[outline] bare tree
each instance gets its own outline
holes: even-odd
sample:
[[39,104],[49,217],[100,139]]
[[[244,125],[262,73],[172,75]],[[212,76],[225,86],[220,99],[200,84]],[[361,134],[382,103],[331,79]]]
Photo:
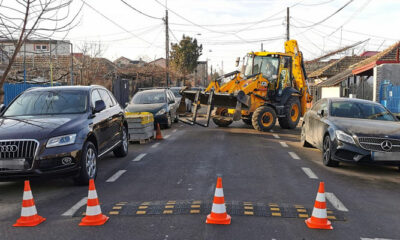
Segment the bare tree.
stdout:
[[82,9],[83,3],[77,12],[72,15],[71,8],[73,0],[20,0],[8,1],[0,0],[0,40],[7,40],[13,42],[14,48],[12,53],[5,53],[4,48],[0,48],[2,55],[0,56],[7,58],[8,62],[0,81],[0,100],[3,96],[3,85],[21,48],[28,39],[49,39],[56,34],[68,34],[69,31],[78,24],[77,18]]
[[96,43],[90,42],[86,42],[81,45],[77,47],[82,54],[82,55],[79,59],[80,80],[80,84],[85,85],[90,85],[94,83],[98,83],[97,80],[103,80],[107,76],[102,76],[108,74],[108,69],[105,69],[104,64],[102,57],[105,50],[103,46],[100,42]]

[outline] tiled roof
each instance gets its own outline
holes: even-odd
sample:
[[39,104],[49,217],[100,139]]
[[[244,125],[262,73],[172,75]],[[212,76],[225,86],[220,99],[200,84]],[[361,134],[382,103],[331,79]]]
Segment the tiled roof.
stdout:
[[349,68],[349,66],[368,58],[369,57],[363,56],[365,57],[359,56],[345,56],[313,72],[307,76],[311,78],[316,77],[331,77],[344,71]]
[[400,41],[399,41],[383,51],[377,54],[362,61],[352,65],[350,67],[353,69],[372,63],[376,61],[396,61],[398,52],[400,49]]

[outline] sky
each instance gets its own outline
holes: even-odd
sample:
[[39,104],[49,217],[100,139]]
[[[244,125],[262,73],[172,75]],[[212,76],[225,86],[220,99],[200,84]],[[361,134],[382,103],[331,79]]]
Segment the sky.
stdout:
[[[167,0],[123,0],[128,4],[151,17],[139,13],[129,7],[120,0],[74,0],[72,10],[80,8],[84,1],[86,2],[79,17],[79,23],[66,37],[73,42],[75,52],[80,51],[76,48],[86,42],[100,43],[105,50],[103,56],[113,61],[121,56],[136,60],[142,58],[149,60],[165,57],[165,26],[162,19],[165,15],[165,4],[169,10],[170,41],[174,43],[181,39],[183,34],[196,38],[203,47],[203,54],[199,59],[209,61],[209,66],[219,71],[229,72],[235,70],[235,58],[245,56],[248,52],[261,50],[261,43],[266,51],[282,51],[286,37],[286,8],[290,6],[290,38],[297,40],[306,60],[311,60],[327,53],[360,41],[368,40],[353,50],[334,57],[338,58],[346,54],[360,54],[365,51],[373,51],[382,50],[400,40],[400,29],[398,25],[398,15],[400,11],[400,0],[394,0],[281,0]],[[350,3],[338,13],[333,14],[347,3]]]

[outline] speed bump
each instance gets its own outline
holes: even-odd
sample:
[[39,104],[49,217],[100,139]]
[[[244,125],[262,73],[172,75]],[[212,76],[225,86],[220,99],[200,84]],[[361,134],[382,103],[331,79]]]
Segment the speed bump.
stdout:
[[[174,215],[207,215],[211,210],[212,202],[208,201],[194,200],[176,200],[170,201],[158,201],[136,202],[119,202],[115,204],[103,204],[102,208],[111,215],[120,216],[129,216]],[[312,210],[312,206],[294,204],[259,202],[226,201],[227,212],[231,215],[237,216],[260,217],[289,218],[298,218],[302,219],[307,218],[311,215]],[[329,220],[336,221],[345,221],[345,213],[330,209],[327,212]],[[83,207],[75,213],[75,217],[81,216],[85,212],[85,208]]]

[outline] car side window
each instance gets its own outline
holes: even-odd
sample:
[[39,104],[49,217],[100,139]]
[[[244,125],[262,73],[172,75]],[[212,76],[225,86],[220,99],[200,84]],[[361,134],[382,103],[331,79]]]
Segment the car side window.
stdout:
[[106,108],[110,108],[114,106],[110,96],[109,95],[104,89],[100,89],[98,90],[99,92],[101,97],[105,103],[106,107]]
[[175,97],[173,95],[170,91],[166,92],[168,93],[168,97],[169,101],[175,101]]
[[97,90],[93,90],[91,96],[91,101],[92,107],[95,107],[95,102],[99,100],[102,100],[100,96],[100,95]]
[[107,91],[107,92],[109,95],[113,103],[113,106],[117,105],[118,103],[113,95],[110,91]]

